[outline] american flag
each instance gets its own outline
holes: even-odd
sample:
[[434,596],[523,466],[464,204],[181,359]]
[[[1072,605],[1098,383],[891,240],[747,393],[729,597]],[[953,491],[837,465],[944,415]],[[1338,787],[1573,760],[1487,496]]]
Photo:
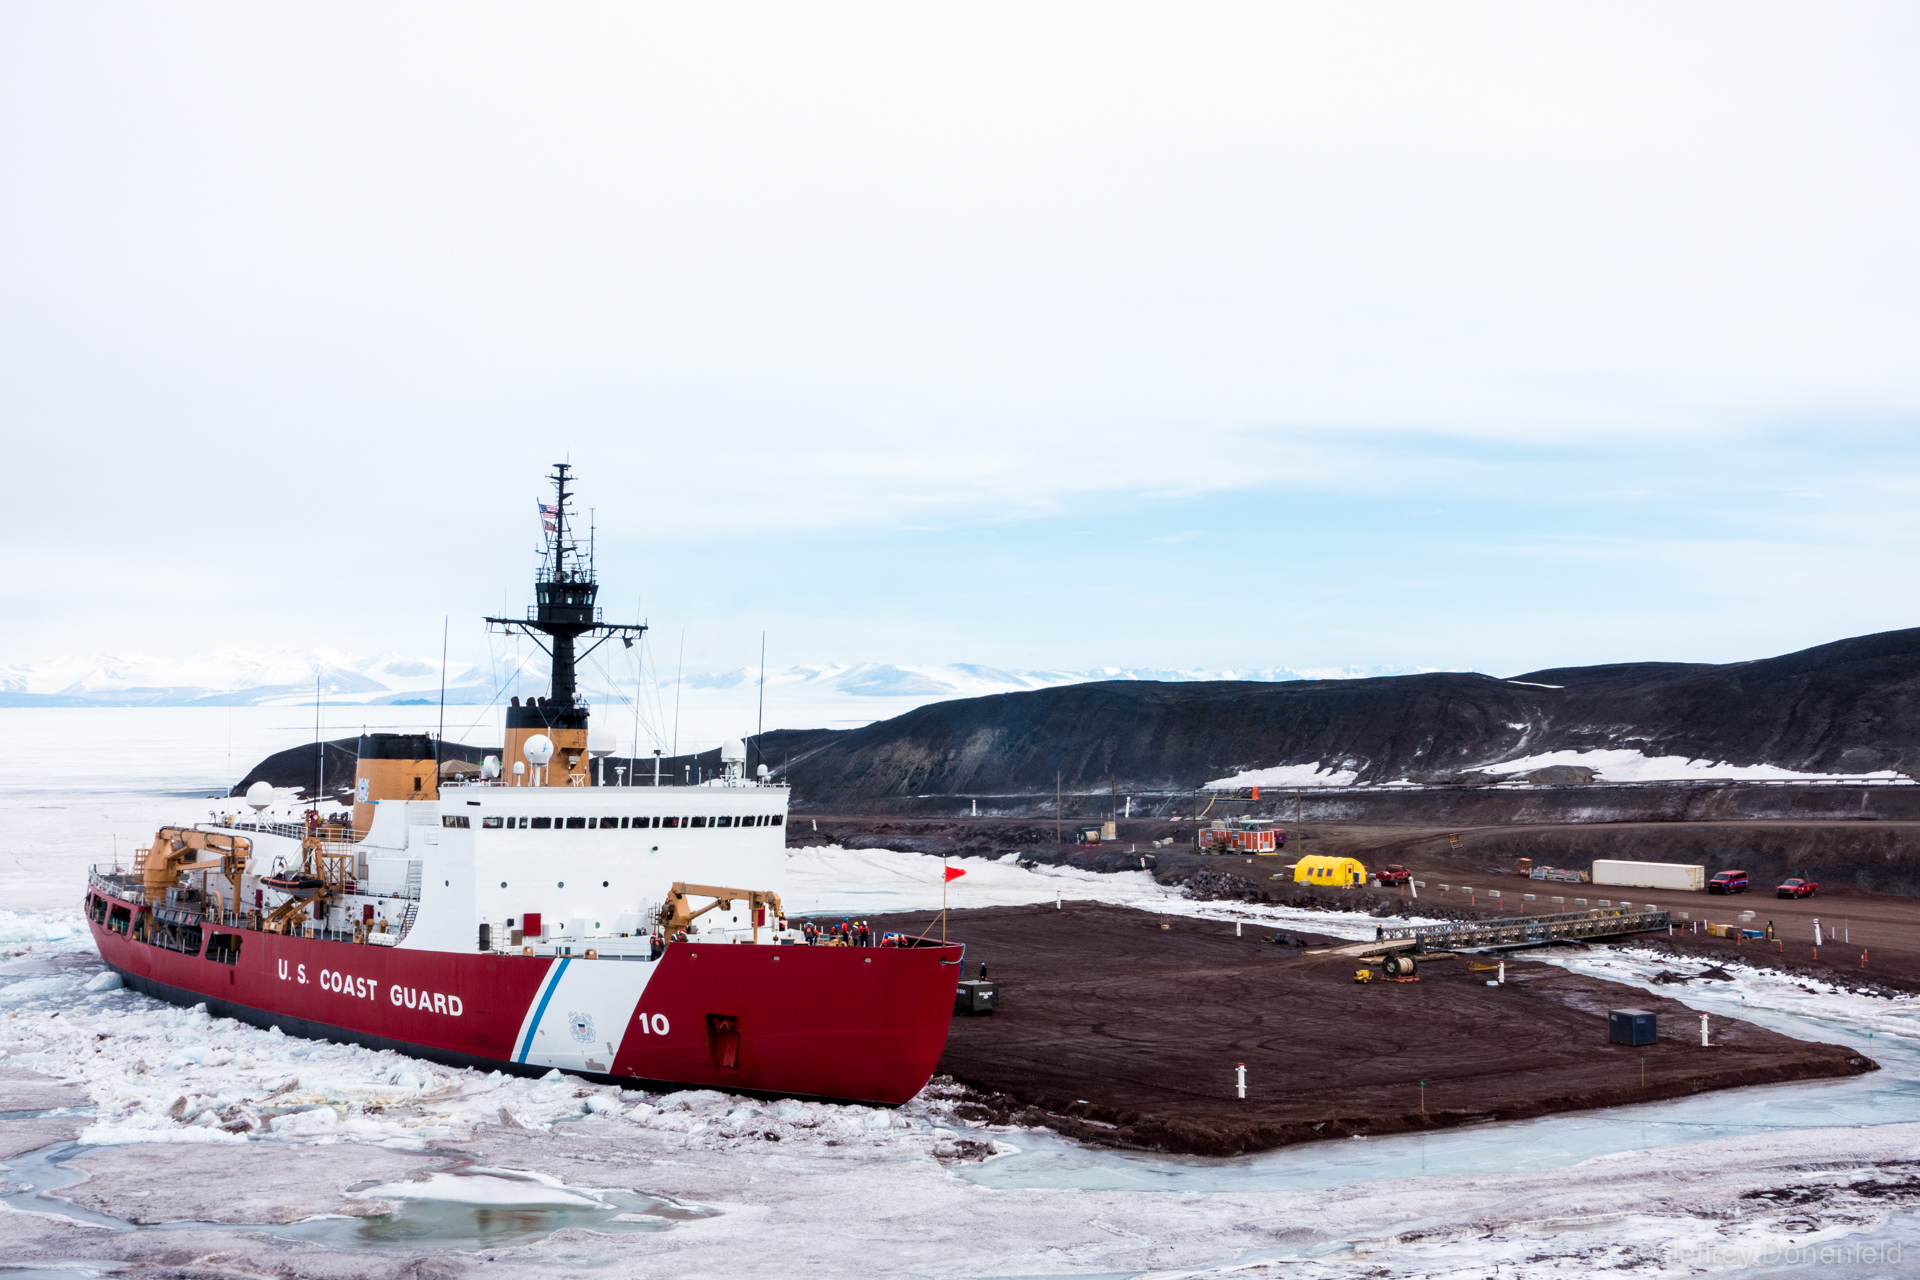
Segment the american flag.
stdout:
[[559,513],[559,507],[553,504],[537,503],[541,517],[544,530],[550,533],[557,532]]

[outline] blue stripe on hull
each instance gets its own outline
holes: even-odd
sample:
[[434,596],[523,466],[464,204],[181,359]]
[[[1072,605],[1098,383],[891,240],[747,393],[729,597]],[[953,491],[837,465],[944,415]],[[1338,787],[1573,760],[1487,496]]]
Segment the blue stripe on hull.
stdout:
[[567,967],[571,962],[571,958],[561,958],[544,988],[526,1033],[526,1037],[514,1059],[516,1063],[524,1064],[549,1004]]

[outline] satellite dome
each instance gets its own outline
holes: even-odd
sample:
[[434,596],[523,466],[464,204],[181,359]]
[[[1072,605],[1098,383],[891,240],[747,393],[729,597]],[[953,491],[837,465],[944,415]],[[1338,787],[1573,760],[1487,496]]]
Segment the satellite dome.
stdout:
[[528,762],[536,768],[545,766],[552,758],[555,748],[551,739],[543,734],[535,734],[527,740],[523,749]]
[[744,742],[738,739],[731,739],[722,744],[721,751],[721,759],[724,764],[738,763],[743,765],[746,757]]
[[588,738],[588,751],[591,757],[600,758],[614,754],[617,749],[617,738],[612,729],[596,725],[590,728]]
[[763,763],[758,766],[756,773],[759,778],[764,779],[768,777],[770,772],[768,766]]
[[261,780],[253,783],[245,793],[245,802],[257,812],[271,805],[274,798],[273,788],[268,782]]
[[501,763],[498,757],[493,755],[488,755],[483,758],[481,769],[481,776],[488,779],[498,778],[501,774]]

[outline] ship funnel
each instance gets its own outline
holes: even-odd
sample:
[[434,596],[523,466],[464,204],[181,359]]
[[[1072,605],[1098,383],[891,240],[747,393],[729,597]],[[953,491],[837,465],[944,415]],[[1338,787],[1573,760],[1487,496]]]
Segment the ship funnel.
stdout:
[[438,744],[425,734],[365,733],[358,742],[354,818],[356,838],[364,836],[370,828],[375,804],[380,801],[437,801],[440,768]]

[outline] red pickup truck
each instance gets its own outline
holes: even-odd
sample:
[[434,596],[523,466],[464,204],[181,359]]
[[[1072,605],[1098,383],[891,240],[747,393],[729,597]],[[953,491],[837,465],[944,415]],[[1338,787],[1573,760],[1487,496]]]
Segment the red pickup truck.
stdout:
[[1818,883],[1799,878],[1789,878],[1777,886],[1777,898],[1804,898],[1814,896],[1818,889]]
[[1375,878],[1379,884],[1385,887],[1405,886],[1411,879],[1411,871],[1401,864],[1388,864],[1375,872]]

